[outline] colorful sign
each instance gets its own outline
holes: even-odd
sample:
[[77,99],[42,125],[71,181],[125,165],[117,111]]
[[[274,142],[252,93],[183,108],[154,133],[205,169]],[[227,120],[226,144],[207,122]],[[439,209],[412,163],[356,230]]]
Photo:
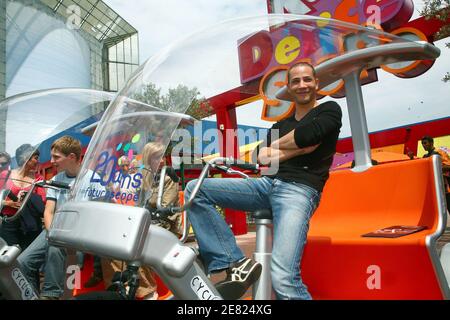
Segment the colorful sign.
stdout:
[[370,24],[375,24],[380,26],[386,31],[390,31],[403,25],[408,22],[413,13],[414,5],[412,0],[339,0],[335,1],[323,0],[268,0],[268,13],[287,13],[317,16],[327,18],[333,18],[339,20],[361,25]]
[[[289,115],[294,108],[292,103],[276,99],[275,95],[280,88],[286,85],[286,72],[290,64],[300,61],[307,61],[313,64],[317,65],[342,53],[357,50],[363,47],[376,46],[386,40],[371,37],[363,32],[336,35],[334,29],[327,27],[327,21],[312,20],[300,23],[293,22],[271,31],[262,31],[246,39],[238,48],[242,83],[261,78],[259,90],[260,96],[264,101],[264,105],[262,119],[270,121],[278,121]],[[319,90],[320,97],[330,95],[334,97],[344,97],[343,81],[339,81]],[[361,75],[361,83],[366,84],[377,80],[376,70],[364,70]]]
[[[104,188],[90,187],[83,191],[87,197],[103,198],[123,204],[132,205],[138,201],[140,189],[142,187],[144,175],[140,172],[124,173],[120,168],[122,164],[120,155],[125,156],[128,160],[130,171],[132,167],[132,162],[133,158],[137,162],[142,159],[142,155],[135,155],[136,144],[140,142],[141,138],[141,134],[137,133],[128,137],[125,141],[121,141],[115,146],[100,153],[96,161],[90,178],[90,182]],[[145,166],[142,164],[133,168],[133,169],[141,171]]]
[[[385,71],[393,74],[401,78],[412,78],[420,75],[424,73],[429,70],[432,66],[436,60],[419,60],[417,61],[410,61],[400,62],[383,66],[380,67]],[[420,31],[416,29],[412,28],[398,28],[391,33],[413,41],[427,41],[427,37]]]
[[[311,27],[319,29],[316,33],[307,28],[295,27],[295,23],[290,27],[283,26],[283,28],[260,32],[249,37],[239,44],[239,51],[241,82],[246,83],[263,75],[269,70],[279,65],[289,65],[301,59],[308,58],[314,63],[326,56],[339,53],[340,44],[335,42],[343,39],[331,39],[327,20],[319,20]],[[398,0],[394,1],[380,0],[367,0],[360,3],[356,0],[327,1],[319,0],[313,1],[303,1],[303,11],[291,10],[298,7],[292,5],[292,1],[278,1],[286,4],[288,8],[278,5],[279,8],[283,7],[285,13],[297,13],[326,18],[330,18],[361,25],[370,25],[390,32],[393,27],[401,26],[409,20],[413,12],[413,5],[411,0]],[[364,47],[366,40],[363,35],[354,37],[355,43],[348,42],[348,45],[354,46],[353,50]],[[351,51],[351,48],[346,48],[346,51]]]
[[[316,65],[343,53],[381,44],[385,40],[390,41],[381,37],[377,39],[363,31],[356,31],[337,36],[332,27],[328,27],[328,20],[308,20],[299,24],[294,21],[279,28],[264,30],[242,40],[238,47],[241,83],[244,84],[260,78],[260,95],[264,101],[262,120],[277,121],[286,117],[292,112],[293,107],[290,102],[280,101],[275,98],[276,92],[286,84],[286,71],[289,66],[299,61],[306,60]],[[425,36],[415,29],[407,29],[392,30],[407,23],[413,12],[413,0],[342,0],[338,1],[320,0],[268,0],[268,13],[282,13],[305,14],[319,17],[330,18],[361,25],[370,26],[388,31],[411,40],[423,40]],[[383,70],[403,78],[415,77],[424,73],[433,65],[433,61],[415,61],[382,66]],[[321,89],[320,97],[328,95],[337,98],[345,97],[345,93],[343,81],[339,81]],[[361,76],[361,83],[365,84],[377,81],[377,71],[373,70],[364,70]]]

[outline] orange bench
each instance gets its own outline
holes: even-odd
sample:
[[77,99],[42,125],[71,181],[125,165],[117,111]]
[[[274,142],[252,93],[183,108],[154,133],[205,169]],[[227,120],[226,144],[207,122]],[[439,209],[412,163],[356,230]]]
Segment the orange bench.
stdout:
[[[302,277],[314,299],[437,299],[450,298],[448,287],[435,246],[435,242],[445,229],[446,218],[445,201],[437,183],[442,179],[438,158],[392,163],[376,166],[360,174],[349,170],[332,172],[323,192],[321,202],[312,219],[302,262]],[[360,235],[394,225],[427,226],[425,230],[398,238],[367,238]]]

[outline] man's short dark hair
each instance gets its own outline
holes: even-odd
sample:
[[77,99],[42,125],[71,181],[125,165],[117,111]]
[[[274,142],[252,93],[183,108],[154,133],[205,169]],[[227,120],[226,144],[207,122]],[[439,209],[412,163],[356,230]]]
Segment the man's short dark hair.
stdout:
[[316,71],[313,65],[308,62],[304,61],[301,61],[296,63],[292,65],[291,65],[287,71],[288,83],[290,83],[290,73],[293,68],[300,66],[307,66],[311,68],[312,70],[313,75],[316,79]]
[[434,139],[430,136],[426,135],[422,137],[421,139],[422,143],[424,141],[426,141],[430,143],[434,143]]

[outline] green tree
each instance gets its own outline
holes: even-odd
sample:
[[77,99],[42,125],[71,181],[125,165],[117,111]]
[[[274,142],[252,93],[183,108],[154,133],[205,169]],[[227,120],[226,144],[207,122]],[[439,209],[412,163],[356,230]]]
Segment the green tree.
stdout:
[[161,95],[161,89],[157,88],[154,84],[150,83],[143,89],[141,93],[135,94],[132,98],[136,100],[150,105],[161,109],[164,109],[163,103]]
[[[450,11],[450,0],[424,0],[424,7],[420,14],[429,19],[438,19],[445,22],[448,19]],[[439,40],[450,36],[450,25],[446,24],[434,35],[434,39]],[[448,71],[442,80],[446,82],[450,81],[450,74]],[[450,49],[450,44],[448,41],[445,45]]]
[[133,96],[133,99],[137,100],[161,109],[176,112],[185,113],[197,119],[202,119],[215,113],[213,108],[204,97],[200,97],[200,93],[196,87],[190,88],[184,85],[179,85],[175,88],[169,89],[167,93],[163,95],[160,88],[158,88],[153,84],[147,84],[140,93]]
[[[214,114],[214,109],[204,97],[201,97],[198,89],[194,87],[190,88],[184,85],[179,85],[175,88],[170,88],[166,94],[162,94],[160,88],[158,88],[153,84],[147,84],[139,93],[135,93],[132,97],[132,99],[139,101],[160,109],[174,112],[185,113],[199,120]],[[190,147],[191,156],[194,152],[195,138],[191,136]],[[171,142],[166,151],[166,155],[172,153],[172,149],[177,142]]]
[[184,85],[179,85],[175,88],[169,89],[167,94],[162,97],[163,105],[170,107],[166,110],[177,112],[183,112],[187,110],[191,105],[194,101],[201,93],[195,88],[189,88]]

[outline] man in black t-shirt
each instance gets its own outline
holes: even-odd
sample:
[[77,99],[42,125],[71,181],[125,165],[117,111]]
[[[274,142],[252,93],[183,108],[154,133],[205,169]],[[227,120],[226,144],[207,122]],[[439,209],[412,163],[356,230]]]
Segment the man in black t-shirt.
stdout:
[[[273,214],[273,246],[271,266],[272,285],[278,299],[312,299],[300,276],[300,264],[311,217],[318,205],[323,188],[328,177],[340,130],[342,113],[338,104],[330,101],[319,105],[316,99],[318,84],[314,68],[309,64],[301,62],[290,67],[288,71],[288,91],[295,104],[295,111],[292,116],[273,125],[268,136],[267,145],[258,152],[258,163],[278,167],[278,171],[262,178],[240,179],[206,179],[188,211],[189,217],[195,232],[201,256],[209,272],[227,271],[227,278],[216,285],[220,293],[229,299],[241,297],[251,284],[257,280],[261,272],[261,265],[245,257],[237,245],[235,238],[228,226],[215,209],[215,205],[225,208],[248,211],[270,208]],[[191,182],[186,187],[185,196],[188,200],[196,182]],[[276,129],[280,138],[272,141],[271,137]]]

